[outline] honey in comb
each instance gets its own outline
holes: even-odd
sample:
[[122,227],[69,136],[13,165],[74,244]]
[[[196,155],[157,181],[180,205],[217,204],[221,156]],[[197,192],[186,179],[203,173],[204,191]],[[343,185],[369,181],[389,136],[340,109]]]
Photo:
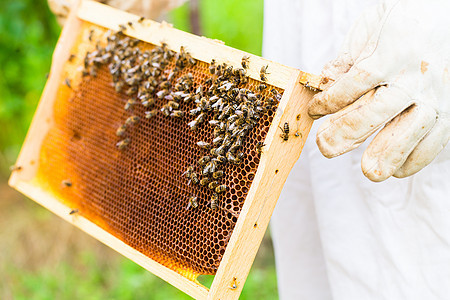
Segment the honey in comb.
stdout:
[[[257,169],[260,156],[255,147],[258,142],[263,143],[274,114],[275,106],[266,112],[244,142],[242,148],[245,155],[241,165],[225,164],[222,182],[229,187],[221,196],[217,210],[211,210],[209,204],[213,191],[189,184],[183,174],[187,168],[208,152],[195,144],[199,141],[212,142],[213,130],[211,126],[201,125],[197,131],[190,131],[184,119],[166,117],[159,113],[150,120],[143,118],[138,126],[131,127],[127,133],[132,139],[126,151],[119,151],[115,146],[118,141],[116,130],[131,115],[122,108],[129,97],[123,93],[117,93],[112,85],[112,76],[105,66],[97,70],[97,77],[84,76],[73,90],[69,90],[62,83],[54,107],[54,125],[49,131],[42,145],[38,176],[39,180],[47,182],[49,188],[67,205],[79,209],[78,213],[150,258],[192,279],[199,274],[215,274],[219,265]],[[209,77],[209,64],[199,61],[196,65],[181,71],[180,76],[191,72],[197,84]],[[80,38],[72,53],[81,53],[94,47],[88,40]],[[82,66],[81,62],[65,65],[65,72],[70,75]],[[186,210],[186,206],[191,195],[197,196],[198,208]],[[181,103],[179,108],[186,112],[196,107],[195,103]],[[256,90],[260,82],[249,78],[246,88]],[[70,179],[73,185],[70,189],[61,189],[61,181]],[[139,106],[133,108],[133,114],[144,116],[145,107]],[[81,36],[88,34],[92,25],[84,24]],[[162,99],[156,99],[155,107],[162,107],[166,101]],[[152,49],[154,45],[141,43],[142,49]],[[262,94],[268,95],[273,87],[269,86]],[[173,63],[166,68],[173,68]]]

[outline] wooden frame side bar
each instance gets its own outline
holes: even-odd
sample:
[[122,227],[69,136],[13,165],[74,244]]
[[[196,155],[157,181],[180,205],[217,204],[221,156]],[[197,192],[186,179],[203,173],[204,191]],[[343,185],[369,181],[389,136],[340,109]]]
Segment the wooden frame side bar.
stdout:
[[[289,173],[298,159],[312,125],[313,120],[307,115],[307,104],[314,94],[311,90],[298,83],[303,73],[298,70],[296,75],[290,80],[288,88],[284,92],[283,97],[268,133],[265,142],[268,147],[262,155],[259,167],[228,245],[208,295],[208,299],[238,299],[241,291],[267,227],[278,198]],[[278,126],[283,127],[286,121],[291,125],[291,134],[288,141],[284,141],[278,136],[281,132]],[[294,135],[295,130],[298,130],[299,136]]]

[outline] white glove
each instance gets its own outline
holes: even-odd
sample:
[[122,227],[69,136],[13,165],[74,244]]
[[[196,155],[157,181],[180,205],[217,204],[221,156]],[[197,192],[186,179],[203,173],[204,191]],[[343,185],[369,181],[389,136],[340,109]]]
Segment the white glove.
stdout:
[[[152,19],[157,19],[161,14],[169,11],[183,4],[187,0],[102,0],[104,1],[97,0],[100,2],[137,15]],[[72,5],[77,0],[48,0],[49,7],[57,17],[60,24],[63,25]]]
[[397,177],[405,177],[416,173],[431,162],[450,140],[450,1],[442,0],[422,1],[418,0],[400,1],[385,1],[378,9],[366,12],[350,31],[343,49],[339,57],[324,68],[322,75],[326,80],[330,79],[331,85],[315,96],[309,105],[309,113],[314,119],[328,114],[332,114],[320,127],[317,134],[317,143],[322,154],[329,158],[341,155],[356,148],[378,129],[382,128],[364,152],[361,163],[363,172],[372,181],[382,181],[393,175]]

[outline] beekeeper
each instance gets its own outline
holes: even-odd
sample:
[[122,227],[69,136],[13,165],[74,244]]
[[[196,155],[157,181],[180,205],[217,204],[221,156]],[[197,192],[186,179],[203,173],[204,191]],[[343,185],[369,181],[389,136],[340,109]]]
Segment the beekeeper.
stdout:
[[369,1],[354,0],[338,1],[325,0],[315,1],[265,0],[263,55],[268,58],[313,73],[320,73],[332,82],[331,86],[315,96],[309,106],[309,114],[315,119],[330,114],[328,118],[315,122],[300,159],[290,174],[273,216],[271,226],[275,249],[280,299],[450,299],[450,148],[446,147],[450,134],[450,1],[443,1]]
[[[450,1],[428,1],[410,0],[390,1],[358,0],[265,0],[263,55],[270,59],[314,74],[323,73],[325,90],[314,97],[309,106],[309,114],[316,119],[326,115],[330,116],[315,122],[300,159],[289,176],[272,218],[272,232],[276,258],[280,299],[450,299],[450,149],[446,145],[450,136]],[[108,4],[145,16],[155,18],[161,13],[184,1],[109,0]],[[51,8],[63,19],[69,1],[49,0]]]

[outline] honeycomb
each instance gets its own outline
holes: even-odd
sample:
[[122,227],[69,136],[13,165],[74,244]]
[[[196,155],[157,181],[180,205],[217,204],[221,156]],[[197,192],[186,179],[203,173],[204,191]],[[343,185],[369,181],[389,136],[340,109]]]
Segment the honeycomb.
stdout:
[[[160,113],[150,119],[145,118],[145,108],[141,105],[134,107],[131,112],[124,110],[124,105],[130,97],[114,89],[111,76],[106,66],[99,68],[96,77],[78,77],[83,63],[81,56],[94,47],[87,37],[92,27],[104,32],[102,28],[86,23],[72,51],[79,57],[72,62],[68,61],[64,67],[65,76],[71,77],[71,87],[62,77],[54,107],[54,124],[45,137],[41,151],[38,179],[46,189],[57,195],[59,199],[74,210],[74,215],[81,215],[145,255],[192,280],[201,274],[215,274],[229,241],[259,164],[260,154],[256,148],[258,142],[263,143],[272,121],[276,106],[265,112],[248,135],[242,147],[244,157],[239,165],[227,163],[222,169],[225,175],[220,181],[229,187],[219,198],[217,211],[211,209],[210,200],[213,192],[206,187],[190,184],[183,174],[189,166],[196,165],[199,158],[209,153],[196,145],[198,141],[213,142],[213,127],[206,122],[193,132],[186,124],[194,118],[186,114],[184,118],[169,118]],[[119,150],[116,145],[120,139],[116,135],[116,130],[131,115],[141,116],[141,121],[127,129],[126,136],[131,140],[126,150]],[[192,73],[197,84],[209,77],[209,64],[199,61],[195,66],[184,69],[179,75]],[[188,208],[188,198],[193,195],[198,196],[198,208]],[[244,87],[254,91],[261,82],[251,79]],[[181,103],[180,109],[187,112],[196,107],[194,103]],[[155,107],[161,108],[167,101],[157,98]],[[154,45],[140,43],[142,49],[151,49]],[[272,86],[268,87],[262,94],[268,94]],[[166,68],[173,68],[173,63]]]

